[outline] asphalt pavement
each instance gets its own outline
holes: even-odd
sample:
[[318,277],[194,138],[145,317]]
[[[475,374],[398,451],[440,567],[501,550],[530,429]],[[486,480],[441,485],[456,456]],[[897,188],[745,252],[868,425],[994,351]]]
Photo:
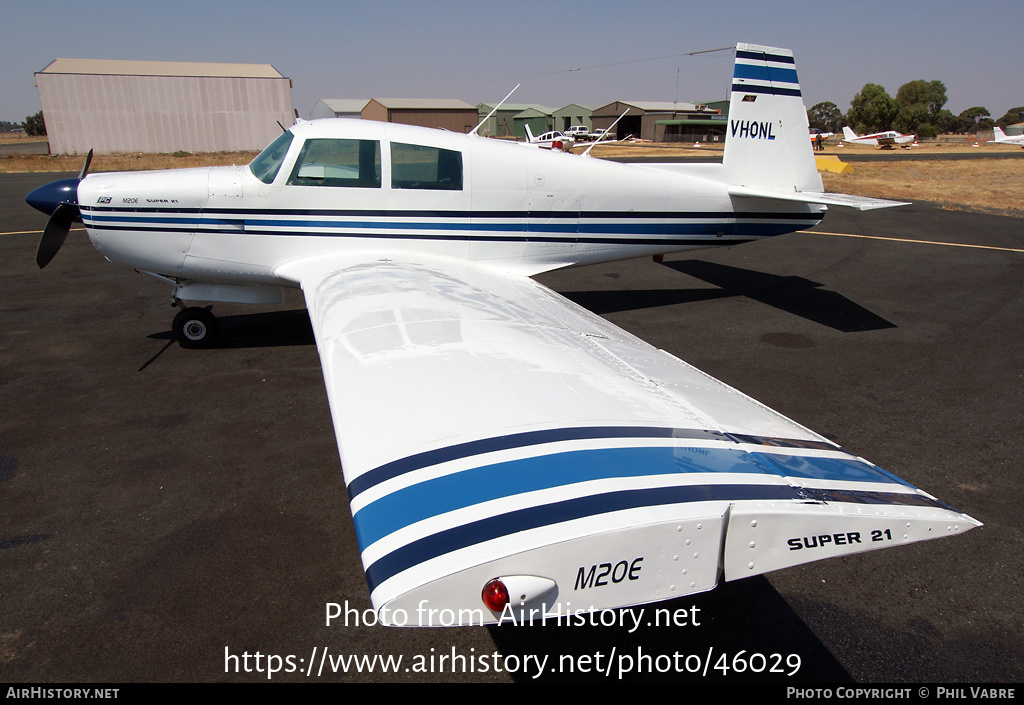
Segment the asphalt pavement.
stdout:
[[44,141],[42,142],[26,142],[0,143],[0,155],[7,154],[49,154],[49,143]]
[[[756,682],[1014,683],[1024,677],[1024,498],[1020,482],[1024,414],[1024,219],[946,210],[925,204],[865,213],[834,209],[814,231],[731,248],[676,254],[661,264],[642,259],[549,273],[538,279],[593,311],[841,444],[985,523],[964,535],[806,565],[728,584],[707,593],[647,607],[643,624],[404,629],[367,625],[370,605],[342,479],[318,357],[299,293],[275,308],[216,304],[224,338],[214,350],[184,350],[171,341],[170,287],[154,278],[108,264],[77,230],[47,269],[37,270],[33,255],[46,218],[22,202],[29,189],[61,175],[0,175],[0,397],[6,412],[0,420],[0,681],[7,682],[411,682]],[[330,602],[349,608],[349,624],[324,619]],[[654,624],[655,608],[664,609],[674,624]]]

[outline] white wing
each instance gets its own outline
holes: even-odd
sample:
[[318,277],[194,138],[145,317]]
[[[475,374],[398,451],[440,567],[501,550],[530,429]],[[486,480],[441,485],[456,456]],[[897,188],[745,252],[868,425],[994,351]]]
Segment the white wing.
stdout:
[[727,580],[831,556],[946,535],[978,523],[665,352],[656,349],[531,280],[462,262],[418,258],[399,261],[356,259],[292,263],[285,273],[302,283],[319,350],[363,562],[374,603],[385,623],[448,624],[439,615],[457,615],[456,623],[493,622],[501,616],[484,608],[479,592],[490,578],[543,579],[541,591],[520,596],[525,606],[553,613],[579,607],[598,609],[644,603],[711,589],[722,572]]

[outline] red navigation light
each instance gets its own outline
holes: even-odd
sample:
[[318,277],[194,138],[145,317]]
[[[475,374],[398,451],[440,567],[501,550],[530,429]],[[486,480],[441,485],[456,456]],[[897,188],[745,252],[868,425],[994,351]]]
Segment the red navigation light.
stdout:
[[484,587],[481,594],[482,600],[487,607],[494,612],[502,612],[509,603],[509,597],[508,588],[497,578],[489,581]]

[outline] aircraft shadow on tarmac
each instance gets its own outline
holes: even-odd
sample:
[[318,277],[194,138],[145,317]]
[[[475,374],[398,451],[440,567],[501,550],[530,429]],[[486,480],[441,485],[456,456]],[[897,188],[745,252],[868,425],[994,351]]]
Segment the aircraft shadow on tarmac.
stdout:
[[[213,348],[230,349],[314,345],[315,339],[306,309],[292,310],[218,316],[219,334]],[[142,372],[164,354],[175,342],[172,331],[168,330],[148,335],[149,339],[167,341],[165,345],[136,371]]]
[[[682,681],[699,682],[804,682],[808,680],[837,683],[853,681],[852,676],[835,658],[764,576],[720,584],[711,592],[631,608],[595,613],[592,624],[588,613],[584,625],[549,620],[544,624],[508,624],[488,627],[496,646],[506,659],[516,654],[523,665],[513,679],[531,682],[590,682],[610,666],[609,680],[621,682]],[[547,656],[546,672],[536,677],[536,660],[526,667],[526,656]],[[661,625],[655,623],[657,610],[661,610]],[[669,614],[677,625],[665,625]]]
[[[315,339],[306,309],[217,316],[220,332],[214,347],[223,349],[314,345]],[[162,340],[173,340],[172,331],[168,330],[149,335],[149,339]]]
[[[823,285],[801,277],[781,276],[697,260],[665,262],[667,267],[714,285],[718,289],[659,289],[562,292],[564,296],[598,314],[697,302],[737,296],[743,296],[842,332],[853,332],[894,328],[895,325],[837,293],[821,289]],[[306,309],[291,310],[219,316],[220,334],[215,348],[269,347],[316,344]],[[150,335],[150,339],[172,341],[170,330]]]
[[842,332],[854,332],[895,328],[894,324],[875,314],[838,293],[821,289],[823,285],[801,277],[777,275],[697,260],[665,262],[665,266],[713,285],[719,289],[672,289],[566,292],[562,294],[591,311],[600,314],[678,304],[691,303],[735,296],[743,296]]

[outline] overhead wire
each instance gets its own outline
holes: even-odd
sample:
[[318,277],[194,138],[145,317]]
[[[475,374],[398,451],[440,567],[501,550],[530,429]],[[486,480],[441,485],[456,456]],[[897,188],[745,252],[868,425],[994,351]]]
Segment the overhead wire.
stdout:
[[728,46],[712,49],[706,49],[660,56],[608,63],[591,65],[523,75],[512,77],[490,79],[477,82],[451,85],[438,88],[440,90],[487,84],[497,82],[520,81],[524,79],[552,76],[562,74],[598,69],[602,69],[681,57],[692,56],[717,52],[734,50],[736,46]]

